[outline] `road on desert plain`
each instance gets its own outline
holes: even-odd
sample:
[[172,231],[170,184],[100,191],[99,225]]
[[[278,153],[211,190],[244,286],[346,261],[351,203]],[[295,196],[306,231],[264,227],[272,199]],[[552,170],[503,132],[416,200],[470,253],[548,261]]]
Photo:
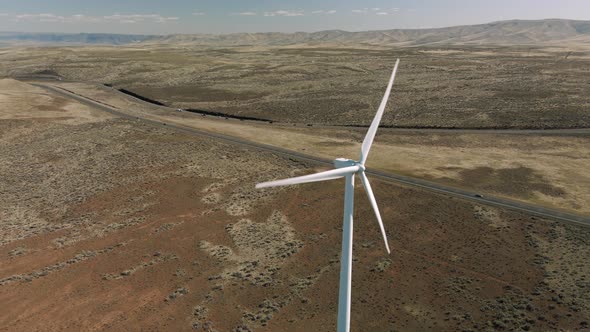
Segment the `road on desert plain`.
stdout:
[[[453,197],[489,205],[527,213],[534,216],[590,226],[590,218],[543,207],[514,200],[487,195],[483,196],[477,193],[411,177],[376,170],[366,169],[368,174],[389,182],[415,187],[450,196],[449,200]],[[217,133],[213,133],[175,124],[169,124],[165,122],[127,114],[109,105],[74,93],[68,90],[37,82],[32,84],[65,97],[74,99],[84,104],[123,118],[139,121],[156,126],[166,126],[187,134],[208,137],[256,149],[268,151],[287,157],[310,162],[325,166],[332,166],[332,160],[317,157],[274,146],[253,142],[236,137]],[[590,129],[557,129],[550,132],[565,133],[575,135],[589,133]],[[456,129],[424,129],[428,130],[436,130],[457,131]],[[526,130],[525,133],[530,133],[534,130]],[[545,133],[550,130],[537,130]],[[401,129],[405,130],[420,130],[418,129]]]

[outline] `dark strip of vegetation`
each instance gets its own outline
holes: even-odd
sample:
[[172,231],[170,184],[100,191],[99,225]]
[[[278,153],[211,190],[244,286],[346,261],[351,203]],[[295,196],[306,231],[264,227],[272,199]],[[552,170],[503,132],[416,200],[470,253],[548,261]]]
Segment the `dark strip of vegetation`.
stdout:
[[[181,109],[184,111],[195,113],[203,115],[213,116],[220,117],[229,118],[241,120],[257,121],[262,122],[272,123],[273,121],[268,119],[246,116],[235,115],[227,114],[219,112],[202,110],[196,109]],[[146,102],[161,106],[168,106],[158,101],[148,98],[128,90],[122,88],[117,90],[121,92],[136,98]],[[108,87],[112,87],[112,84],[103,84]]]
[[151,99],[140,95],[125,89],[121,88],[122,89],[118,89],[118,91],[134,97],[144,101],[150,103],[161,106],[166,106],[166,105],[156,100]]
[[272,120],[261,118],[246,116],[235,115],[227,114],[219,112],[212,111],[208,111],[196,109],[183,109],[183,111],[185,111],[199,114],[212,116],[229,118],[242,120],[257,121],[270,123],[274,122]]

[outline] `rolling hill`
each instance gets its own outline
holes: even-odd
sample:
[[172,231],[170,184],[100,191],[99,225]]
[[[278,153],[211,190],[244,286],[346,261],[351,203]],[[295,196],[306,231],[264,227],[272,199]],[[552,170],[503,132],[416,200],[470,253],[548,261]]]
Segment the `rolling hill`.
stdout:
[[579,21],[555,19],[528,21],[519,20],[495,22],[486,24],[429,29],[400,29],[376,31],[350,32],[338,30],[332,30],[309,33],[242,33],[222,35],[171,35],[151,41],[170,43],[183,43],[209,45],[275,45],[279,46],[301,44],[340,44],[405,45],[409,46],[447,44],[501,44],[512,45],[516,44],[563,43],[573,42],[582,43],[590,43],[590,21]]
[[500,45],[541,44],[590,43],[590,21],[581,21],[558,19],[548,19],[544,20],[519,20],[503,21],[484,24],[425,29],[401,29],[353,32],[338,30],[329,30],[310,33],[303,32],[287,33],[270,32],[266,33],[202,34],[177,34],[164,36],[84,33],[78,34],[0,32],[0,43],[85,44],[104,44],[117,45],[143,42],[148,43],[181,44],[219,46],[256,45],[272,46],[333,44],[348,45],[366,44],[371,45],[392,45],[405,46],[463,44],[495,44]]

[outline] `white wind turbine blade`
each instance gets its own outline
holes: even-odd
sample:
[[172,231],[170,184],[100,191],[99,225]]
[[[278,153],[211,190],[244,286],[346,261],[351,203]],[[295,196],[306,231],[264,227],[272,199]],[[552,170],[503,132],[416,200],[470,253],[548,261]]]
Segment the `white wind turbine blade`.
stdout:
[[359,174],[369,200],[372,206],[378,222],[383,238],[387,252],[390,254],[390,249],[388,243],[387,238],[382,220],[375,197],[368,179],[364,172],[360,172]]
[[257,184],[256,187],[257,189],[264,188],[280,186],[284,186],[298,184],[331,180],[335,179],[340,178],[348,174],[357,172],[361,168],[358,166],[350,166],[327,171],[298,177],[274,181],[261,183]]
[[368,155],[380,122],[388,100],[389,98],[390,92],[394,82],[395,77],[400,60],[398,58],[394,67],[393,71],[384,95],[378,110],[371,124],[362,144],[360,162],[361,164],[365,164]]

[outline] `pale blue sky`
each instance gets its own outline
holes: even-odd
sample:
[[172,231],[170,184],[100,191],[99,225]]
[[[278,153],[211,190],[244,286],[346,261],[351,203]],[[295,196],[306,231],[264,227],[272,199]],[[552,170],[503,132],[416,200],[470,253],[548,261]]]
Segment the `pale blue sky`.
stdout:
[[351,31],[405,28],[439,27],[457,25],[484,23],[501,20],[519,19],[564,18],[571,19],[590,20],[590,0],[406,0],[324,1],[298,0],[287,1],[251,0],[218,0],[214,1],[178,0],[157,1],[153,0],[0,0],[0,31],[55,32],[99,32],[149,34],[192,33],[266,32],[271,31],[285,32],[339,29]]

